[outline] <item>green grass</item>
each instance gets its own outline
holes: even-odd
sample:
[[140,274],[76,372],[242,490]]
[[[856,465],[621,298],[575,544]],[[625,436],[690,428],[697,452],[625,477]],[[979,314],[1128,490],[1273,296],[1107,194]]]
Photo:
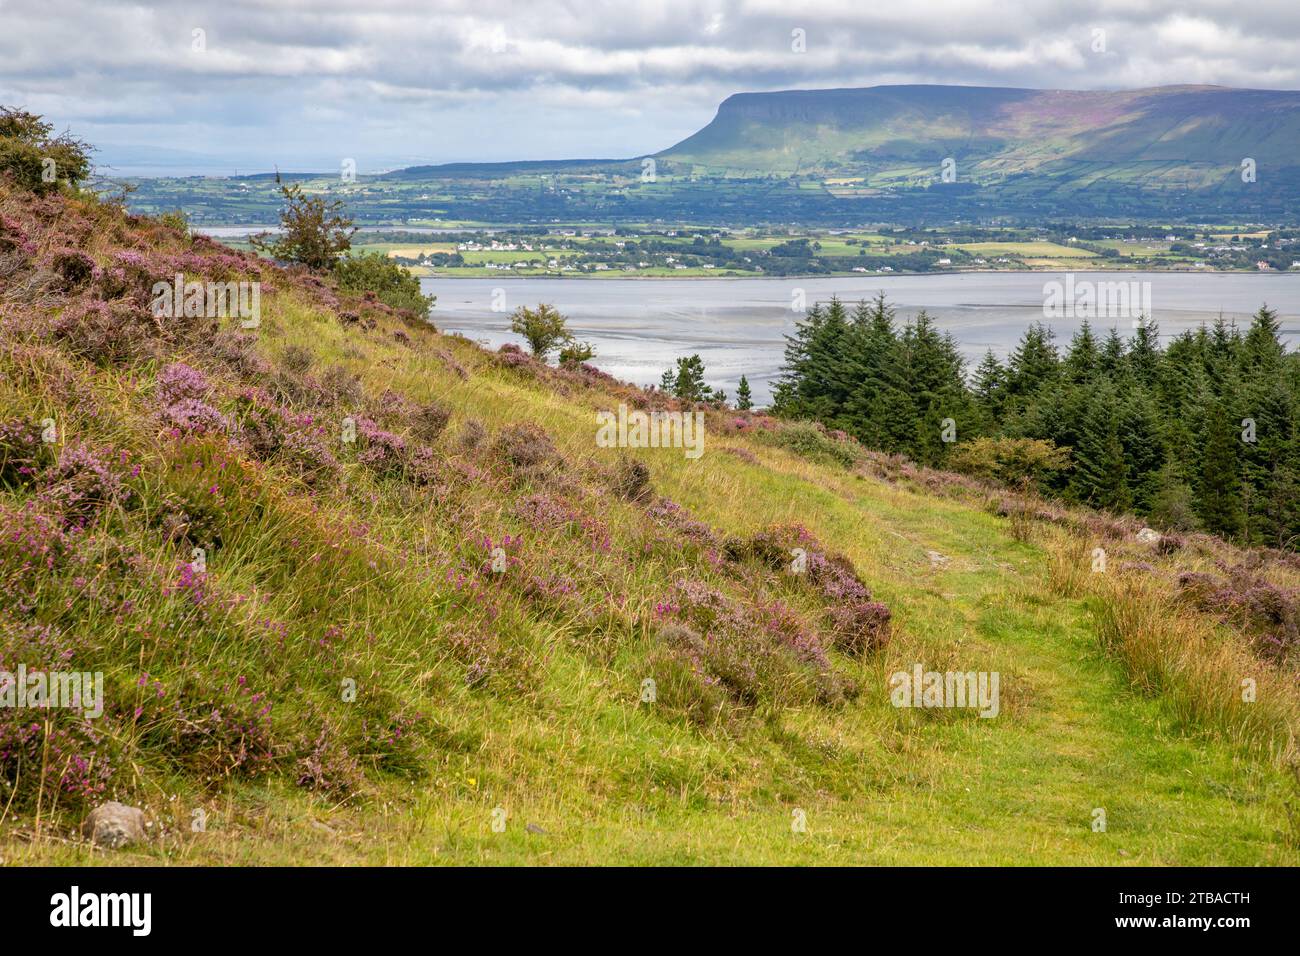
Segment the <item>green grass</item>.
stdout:
[[1086,250],[1050,242],[987,242],[985,243],[961,243],[953,245],[975,256],[1012,255],[1026,257],[1085,258],[1096,257],[1096,253]]
[[[0,354],[0,412],[54,411],[68,439],[128,448],[143,466],[141,510],[106,516],[95,532],[142,554],[164,580],[180,555],[144,520],[170,490],[222,486],[222,545],[210,558],[211,587],[244,599],[203,621],[183,598],[159,592],[154,578],[95,576],[124,590],[137,609],[118,615],[83,597],[69,575],[44,578],[40,613],[93,645],[112,689],[150,706],[142,720],[109,724],[121,761],[113,792],[161,822],[165,833],[151,846],[107,854],[72,840],[80,810],[69,804],[16,805],[0,820],[0,855],[6,863],[515,864],[756,864],[1295,865],[1300,859],[1290,815],[1297,792],[1284,767],[1253,742],[1222,733],[1171,698],[1143,693],[1122,661],[1104,651],[1088,597],[1063,598],[1053,583],[1046,539],[1018,540],[1010,524],[971,501],[934,494],[730,432],[725,414],[709,417],[705,456],[694,462],[672,448],[630,451],[649,468],[653,489],[730,536],[796,522],[851,563],[894,615],[892,643],[863,657],[832,651],[833,668],[858,681],[862,694],[841,706],[818,705],[766,686],[756,705],[733,707],[714,723],[689,723],[668,701],[640,702],[645,677],[667,681],[652,608],[682,576],[741,591],[744,601],[779,595],[810,622],[819,611],[800,591],[752,567],[737,578],[681,539],[655,544],[643,509],[599,487],[621,452],[595,447],[595,412],[627,399],[629,392],[582,386],[538,369],[512,370],[464,339],[410,327],[411,348],[392,339],[401,322],[380,313],[376,330],[345,324],[288,281],[265,299],[257,349],[281,370],[290,345],[310,352],[315,372],[337,364],[356,374],[372,400],[386,390],[447,406],[452,423],[432,446],[442,469],[429,486],[375,476],[341,448],[342,479],[309,492],[279,468],[239,456],[227,471],[189,467],[221,443],[171,444],[148,414],[157,365],[90,367],[34,345]],[[143,669],[175,695],[184,679],[202,673],[215,685],[243,673],[275,698],[274,732],[288,749],[270,774],[202,772],[155,736],[173,727],[167,710],[141,697],[135,678]],[[496,617],[448,586],[446,569],[482,561],[481,538],[524,535],[519,572],[567,574],[579,585],[577,600],[534,601],[505,588]],[[933,670],[998,671],[1002,712],[990,720],[966,711],[895,709],[888,700],[888,675],[920,663]],[[549,433],[565,467],[543,479],[504,476],[490,451],[457,437],[471,418],[491,428],[532,421]],[[295,762],[323,726],[332,726],[365,773],[350,793],[298,789]],[[604,553],[573,528],[547,531],[514,512],[527,494],[564,492],[610,537]],[[418,711],[420,732],[390,754],[372,740],[371,728]],[[471,686],[457,641],[491,640],[490,677]],[[282,648],[265,636],[264,619],[286,622],[293,637]],[[56,370],[76,383],[77,403],[59,406]],[[196,340],[167,357],[202,364],[204,343]],[[339,700],[341,677],[358,679],[358,702]],[[316,641],[330,624],[346,635],[324,651]],[[213,371],[226,402],[239,382]],[[1107,832],[1092,832],[1094,808],[1105,809]],[[189,829],[195,809],[207,812],[206,832]],[[791,832],[795,809],[806,815],[806,833]],[[496,808],[506,810],[505,832],[492,829]],[[0,491],[0,504],[16,505],[24,494]],[[317,410],[331,426],[345,407]],[[942,570],[931,566],[930,549],[950,559]]]
[[[438,712],[451,734],[479,742],[474,750],[450,754],[421,788],[388,794],[396,806],[333,809],[293,792],[236,792],[226,825],[219,804],[210,833],[181,839],[171,853],[185,862],[777,864],[1295,864],[1296,853],[1281,842],[1283,781],[1271,767],[1175,727],[1159,701],[1136,696],[1117,667],[1102,657],[1079,602],[1057,601],[1042,586],[1042,553],[1014,542],[984,513],[819,473],[800,463],[780,461],[770,477],[745,483],[749,521],[804,517],[869,566],[880,593],[898,612],[909,650],[928,665],[960,656],[965,666],[1002,671],[1003,715],[989,721],[893,711],[877,689],[841,715],[798,709],[737,739],[713,738],[666,724],[636,702],[636,676],[583,662],[556,637],[545,639],[552,654],[539,695],[550,702],[533,711],[470,700]],[[50,846],[18,852],[20,862],[92,862],[91,851]],[[922,550],[937,548],[952,558],[951,570],[931,574]],[[807,834],[791,833],[790,814],[796,806],[806,812]],[[735,505],[700,511],[713,520],[741,518]],[[506,833],[491,832],[492,810],[508,810]],[[1090,830],[1095,807],[1106,809],[1107,833]],[[545,836],[523,830],[529,822],[544,828]]]
[[[868,692],[842,713],[795,708],[770,725],[753,725],[738,737],[705,735],[662,720],[637,701],[637,671],[593,664],[542,628],[539,649],[547,659],[534,707],[461,696],[430,704],[448,736],[475,743],[447,754],[419,787],[393,787],[360,806],[333,807],[286,788],[240,788],[214,803],[208,834],[183,834],[169,852],[129,854],[128,859],[203,862],[449,863],[1166,864],[1295,864],[1298,855],[1281,841],[1285,780],[1269,765],[1177,726],[1159,701],[1134,694],[1121,670],[1103,657],[1080,602],[1055,599],[1044,582],[1042,551],[1013,541],[998,520],[971,508],[896,490],[765,451],[761,469],[715,453],[693,465],[663,457],[652,460],[667,492],[713,523],[734,528],[798,519],[851,556],[898,616],[902,639],[889,651],[890,667],[961,660],[961,667],[1002,672],[1003,714],[991,720],[894,711],[885,699],[884,666],[865,664]],[[473,405],[490,417],[512,411],[580,440],[583,416],[552,398],[504,381],[473,389]],[[47,844],[5,852],[15,862],[92,862],[92,851]],[[923,551],[933,548],[951,557],[950,570],[932,573]],[[508,810],[506,833],[490,830],[495,806]],[[791,833],[792,809],[806,811],[807,834]],[[1089,829],[1096,806],[1107,811],[1107,833]],[[527,822],[541,826],[546,835],[525,832]]]

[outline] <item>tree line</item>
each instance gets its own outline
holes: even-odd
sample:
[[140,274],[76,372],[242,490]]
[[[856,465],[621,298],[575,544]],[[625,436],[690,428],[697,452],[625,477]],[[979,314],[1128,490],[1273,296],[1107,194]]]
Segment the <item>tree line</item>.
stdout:
[[870,448],[905,454],[921,463],[1037,485],[1045,493],[1106,510],[1136,513],[1167,529],[1208,531],[1251,544],[1292,547],[1300,536],[1300,448],[1295,423],[1300,397],[1300,359],[1283,345],[1276,312],[1261,306],[1245,331],[1221,317],[1211,325],[1181,333],[1162,346],[1157,324],[1141,317],[1128,337],[1084,324],[1063,349],[1045,324],[1031,324],[1004,363],[990,350],[969,374],[952,335],[940,332],[924,310],[900,327],[883,293],[852,308],[837,299],[813,307],[787,340],[783,372],[774,392],[773,412],[784,417],[811,419],[848,433]]

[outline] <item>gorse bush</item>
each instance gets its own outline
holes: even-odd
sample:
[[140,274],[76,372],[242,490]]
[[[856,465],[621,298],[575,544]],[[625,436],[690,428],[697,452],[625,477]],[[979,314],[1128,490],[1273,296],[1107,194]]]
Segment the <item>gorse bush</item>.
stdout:
[[862,450],[856,443],[844,437],[837,437],[829,433],[818,423],[807,421],[788,423],[779,429],[757,432],[757,437],[762,441],[784,448],[813,461],[834,463],[848,468],[859,460]]
[[339,256],[351,249],[351,235],[355,232],[352,220],[343,214],[344,202],[306,194],[298,183],[280,186],[285,205],[281,213],[282,234],[274,236],[266,234],[253,237],[250,241],[255,248],[281,261],[301,264],[317,271],[333,267]]
[[335,262],[333,268],[341,289],[352,292],[373,292],[383,302],[396,309],[408,311],[420,318],[427,319],[436,297],[422,295],[419,281],[404,268],[380,253],[367,253],[360,255],[342,257]]
[[1070,466],[1068,450],[1056,448],[1050,441],[1033,439],[993,438],[982,437],[956,445],[946,462],[948,466],[959,472],[1009,485],[1027,481],[1036,488],[1043,489]]
[[18,109],[0,107],[0,175],[8,175],[19,187],[38,194],[45,194],[63,187],[76,187],[89,177],[91,147],[67,134],[51,137],[53,126],[37,115]]

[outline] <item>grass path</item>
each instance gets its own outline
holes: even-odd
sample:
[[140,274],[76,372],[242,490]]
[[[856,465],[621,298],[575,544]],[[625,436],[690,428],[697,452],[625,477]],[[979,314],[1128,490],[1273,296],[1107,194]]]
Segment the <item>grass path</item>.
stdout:
[[[1048,591],[1038,549],[1012,541],[997,519],[969,507],[846,477],[833,479],[801,462],[780,461],[781,469],[813,478],[792,502],[789,483],[760,483],[744,501],[750,520],[761,523],[795,510],[819,533],[843,545],[898,614],[900,637],[885,663],[863,668],[864,697],[828,720],[825,711],[792,712],[738,740],[699,736],[628,708],[621,675],[558,650],[548,677],[552,696],[566,702],[559,711],[529,715],[507,710],[446,718],[454,725],[490,729],[481,749],[442,770],[413,804],[374,813],[329,812],[288,791],[279,813],[245,822],[260,838],[192,844],[183,857],[190,862],[552,863],[1083,864],[1296,864],[1298,855],[1283,842],[1285,782],[1278,770],[1171,725],[1160,703],[1132,692],[1118,665],[1100,655],[1083,602],[1062,600]],[[936,711],[898,711],[888,705],[884,672],[916,660],[928,667],[1000,670],[1002,711],[994,720]],[[505,833],[491,832],[491,813],[498,804],[509,808]],[[950,557],[947,570],[930,570],[927,548]],[[793,809],[805,811],[807,833],[791,832]],[[1092,830],[1094,808],[1106,810],[1106,832]],[[719,494],[713,510],[737,499]]]

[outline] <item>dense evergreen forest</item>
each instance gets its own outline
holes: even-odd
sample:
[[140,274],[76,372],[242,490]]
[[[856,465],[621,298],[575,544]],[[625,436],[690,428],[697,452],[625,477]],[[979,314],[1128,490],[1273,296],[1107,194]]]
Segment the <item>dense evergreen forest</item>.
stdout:
[[773,411],[781,416],[812,419],[850,434],[869,447],[905,454],[923,463],[1039,487],[1043,492],[1108,510],[1136,512],[1164,529],[1208,531],[1251,544],[1293,548],[1300,537],[1300,446],[1295,425],[1300,396],[1300,353],[1289,353],[1281,341],[1276,313],[1262,306],[1246,331],[1225,320],[1177,335],[1162,347],[1156,323],[1142,319],[1129,331],[1095,329],[1085,323],[1064,349],[1042,322],[1031,325],[1004,364],[990,351],[970,374],[950,334],[941,333],[924,310],[900,327],[884,295],[850,308],[837,299],[815,306],[788,339],[783,376],[775,391]]

